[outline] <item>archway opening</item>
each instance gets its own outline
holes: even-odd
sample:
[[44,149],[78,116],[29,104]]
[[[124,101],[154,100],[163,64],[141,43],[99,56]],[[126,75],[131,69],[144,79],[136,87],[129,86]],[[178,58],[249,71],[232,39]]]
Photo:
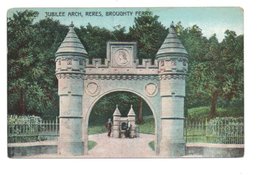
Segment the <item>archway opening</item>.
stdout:
[[[94,105],[90,113],[88,121],[88,135],[90,141],[96,141],[97,145],[107,152],[99,156],[128,156],[139,157],[152,156],[155,154],[154,150],[155,132],[156,126],[155,122],[155,118],[151,109],[147,103],[143,98],[136,94],[131,92],[125,91],[115,91],[107,94],[101,97]],[[137,127],[138,132],[138,136],[132,139],[128,138],[109,137],[107,128],[105,126],[109,119],[113,121],[113,114],[116,108],[117,104],[122,117],[127,117],[131,106],[131,104],[136,116],[135,123]],[[109,147],[109,144],[114,144],[114,147]],[[94,152],[99,149],[94,148],[93,151]],[[116,149],[120,149],[117,153]],[[114,155],[110,155],[113,151]],[[116,155],[116,153],[119,154],[121,155]]]
[[127,117],[131,105],[133,105],[133,108],[136,115],[136,124],[139,128],[140,133],[149,134],[155,134],[155,120],[152,112],[149,106],[144,99],[137,95],[133,93],[125,91],[118,91],[107,94],[99,99],[95,104],[92,109],[89,117],[88,128],[88,135],[103,133],[107,132],[106,131],[105,124],[109,119],[113,119],[113,114],[117,104],[118,106],[122,117]]

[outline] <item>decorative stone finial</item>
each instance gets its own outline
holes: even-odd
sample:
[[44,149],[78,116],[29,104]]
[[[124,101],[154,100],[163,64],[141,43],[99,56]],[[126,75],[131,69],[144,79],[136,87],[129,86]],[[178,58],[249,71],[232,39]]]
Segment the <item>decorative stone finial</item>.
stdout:
[[113,114],[113,116],[121,116],[121,114],[118,108],[118,105],[116,105],[116,108]]
[[157,53],[156,56],[157,59],[161,58],[162,59],[169,58],[176,55],[181,55],[187,56],[188,54],[186,50],[181,42],[178,37],[175,31],[174,23],[173,20],[169,28],[169,32],[167,36]]
[[173,28],[174,28],[174,21],[172,21],[170,27]]
[[65,38],[58,49],[56,53],[56,56],[63,55],[70,55],[68,54],[75,55],[79,55],[84,57],[88,57],[88,54],[85,49],[75,32],[73,26],[74,28],[74,25],[72,21],[71,24],[69,26],[69,30]]
[[135,116],[135,113],[133,109],[133,106],[132,103],[129,111],[128,116]]
[[72,20],[70,25],[68,26],[73,27],[74,27],[73,21]]

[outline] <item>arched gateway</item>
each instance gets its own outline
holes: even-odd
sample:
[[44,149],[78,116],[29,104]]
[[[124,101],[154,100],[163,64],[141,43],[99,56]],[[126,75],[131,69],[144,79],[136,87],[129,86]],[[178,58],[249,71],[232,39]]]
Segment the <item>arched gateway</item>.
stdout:
[[169,33],[156,55],[154,65],[150,59],[144,59],[142,65],[138,64],[138,59],[136,56],[137,50],[135,42],[107,42],[107,57],[102,65],[101,59],[93,59],[90,61],[87,53],[77,36],[72,25],[70,25],[68,33],[56,53],[56,75],[58,79],[58,92],[60,99],[60,131],[58,147],[59,154],[64,155],[80,155],[87,154],[87,149],[88,135],[87,131],[90,113],[95,103],[102,97],[110,92],[119,91],[126,91],[134,93],[143,98],[148,104],[152,110],[155,121],[156,131],[155,129],[156,138],[155,142],[156,146],[156,153],[161,156],[181,156],[185,154],[185,143],[183,135],[184,123],[185,76],[187,71],[188,54],[175,33],[173,25],[169,29]]

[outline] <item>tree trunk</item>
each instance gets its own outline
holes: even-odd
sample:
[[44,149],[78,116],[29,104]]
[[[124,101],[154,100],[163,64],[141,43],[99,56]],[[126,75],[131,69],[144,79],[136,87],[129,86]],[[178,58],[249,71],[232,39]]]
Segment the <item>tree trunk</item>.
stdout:
[[23,90],[22,89],[20,93],[19,104],[19,113],[22,115],[26,114],[25,113],[25,99]]
[[137,123],[140,123],[138,124],[143,123],[143,116],[142,112],[143,108],[142,110],[143,106],[143,102],[141,97],[139,97],[138,102],[138,116]]
[[216,116],[216,111],[217,103],[218,95],[218,91],[216,91],[212,94],[211,101],[211,105],[210,110],[209,117],[212,118]]

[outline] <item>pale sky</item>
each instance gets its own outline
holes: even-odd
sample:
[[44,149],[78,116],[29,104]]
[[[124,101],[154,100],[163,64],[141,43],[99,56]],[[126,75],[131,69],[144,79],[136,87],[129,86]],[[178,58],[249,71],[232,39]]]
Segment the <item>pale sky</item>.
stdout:
[[[228,8],[208,8],[204,7],[196,8],[179,8],[171,8],[150,8],[148,9],[154,13],[154,15],[159,15],[159,20],[164,26],[169,27],[169,26],[173,20],[176,23],[180,21],[184,27],[189,27],[195,24],[199,26],[202,30],[203,34],[207,37],[209,37],[215,33],[220,41],[224,38],[224,33],[227,29],[235,31],[239,35],[244,33],[243,9],[238,7]],[[35,10],[39,12],[39,16],[37,20],[45,18],[47,12],[49,13],[54,12],[58,13],[61,12],[65,16],[52,16],[53,19],[59,20],[62,24],[69,25],[73,21],[74,25],[78,27],[87,25],[89,23],[94,26],[104,27],[108,29],[112,30],[114,26],[118,25],[125,26],[126,30],[134,24],[134,19],[139,11],[144,11],[149,8],[75,8],[40,8],[36,8],[32,10]],[[107,12],[115,12],[126,13],[122,16],[108,16]],[[86,16],[86,12],[97,12],[97,15],[100,15],[99,12],[103,15],[101,16]],[[20,9],[10,9],[8,12],[8,17],[12,16],[12,13]],[[69,16],[69,12],[78,12],[73,16]],[[78,13],[80,11],[81,15]]]

